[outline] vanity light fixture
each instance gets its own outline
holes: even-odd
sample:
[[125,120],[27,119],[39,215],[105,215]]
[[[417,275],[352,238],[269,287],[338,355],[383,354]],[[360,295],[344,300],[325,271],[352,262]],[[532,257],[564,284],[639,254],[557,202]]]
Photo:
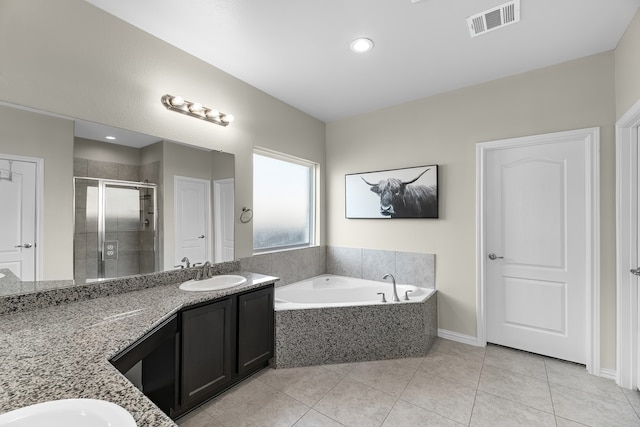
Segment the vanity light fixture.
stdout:
[[204,107],[201,103],[187,101],[182,96],[174,96],[167,94],[160,99],[162,103],[167,109],[217,124],[221,126],[227,126],[234,121],[234,115],[222,113],[215,109]]

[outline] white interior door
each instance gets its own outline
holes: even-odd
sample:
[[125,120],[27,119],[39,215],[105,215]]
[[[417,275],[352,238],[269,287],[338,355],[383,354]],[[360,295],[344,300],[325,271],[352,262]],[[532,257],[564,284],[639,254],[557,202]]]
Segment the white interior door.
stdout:
[[639,267],[640,212],[638,211],[640,203],[640,179],[638,172],[640,157],[639,151],[640,101],[638,101],[616,122],[616,274],[617,286],[616,290],[617,346],[616,381],[622,387],[636,389],[640,383],[640,339],[638,277],[631,272]]
[[184,177],[174,176],[175,200],[175,231],[176,237],[174,266],[180,264],[183,257],[187,257],[191,263],[203,263],[211,260],[210,254],[211,250],[211,224],[210,181]]
[[234,178],[227,179],[214,181],[214,218],[215,240],[215,262],[233,261],[234,257]]
[[588,361],[590,287],[592,266],[591,254],[592,204],[591,152],[583,134],[564,132],[555,134],[527,138],[525,144],[512,143],[487,151],[484,168],[485,180],[484,206],[485,236],[484,269],[486,276],[486,338],[489,342],[584,364]]
[[7,269],[24,281],[32,281],[36,279],[36,181],[37,166],[35,162],[22,161],[0,158],[0,198],[2,205],[0,212],[0,269]]
[[[636,375],[635,390],[640,386],[640,315],[639,311],[640,303],[640,216],[640,175],[639,171],[640,159],[640,128],[636,126],[635,135],[635,158],[633,164],[633,175],[636,180],[634,201],[636,205],[634,212],[636,213],[635,218],[636,225],[635,230],[636,235],[634,241],[635,264],[634,268],[630,269],[630,286],[635,287],[635,293],[636,303],[633,312],[637,322],[635,342],[636,348],[635,353],[630,356],[636,360]],[[632,384],[624,384],[628,387]]]

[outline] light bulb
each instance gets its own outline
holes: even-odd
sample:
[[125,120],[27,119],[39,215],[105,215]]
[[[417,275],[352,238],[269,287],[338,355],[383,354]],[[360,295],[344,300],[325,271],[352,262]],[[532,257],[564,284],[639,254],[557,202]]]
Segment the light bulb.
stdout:
[[229,114],[225,114],[221,116],[220,120],[225,123],[232,123],[235,119],[235,117],[233,115]]
[[357,53],[364,53],[369,51],[373,48],[374,44],[372,40],[368,38],[358,38],[352,42],[350,46],[352,51],[356,52]]
[[209,109],[207,110],[206,110],[205,114],[207,118],[219,118],[220,114],[219,111],[218,111],[214,109]]
[[202,104],[198,103],[192,103],[189,107],[189,111],[190,111],[194,113],[198,113],[198,112],[202,111],[203,107]]
[[183,97],[179,96],[175,96],[170,99],[170,104],[173,106],[179,106],[183,105],[185,101]]

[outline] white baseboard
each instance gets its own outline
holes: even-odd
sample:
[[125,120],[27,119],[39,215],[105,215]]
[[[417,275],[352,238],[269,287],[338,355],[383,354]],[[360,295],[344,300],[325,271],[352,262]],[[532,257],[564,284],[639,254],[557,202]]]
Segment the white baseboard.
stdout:
[[599,376],[604,378],[609,379],[616,381],[617,379],[617,371],[614,369],[601,368],[599,373],[598,374]]
[[471,336],[439,328],[438,331],[438,337],[458,342],[470,345],[477,346],[481,346],[475,336]]

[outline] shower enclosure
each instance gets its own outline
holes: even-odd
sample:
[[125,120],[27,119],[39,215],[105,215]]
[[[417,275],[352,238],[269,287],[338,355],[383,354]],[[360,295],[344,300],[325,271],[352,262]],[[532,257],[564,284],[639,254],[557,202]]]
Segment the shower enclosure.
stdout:
[[157,189],[156,184],[81,177],[74,177],[74,211],[75,215],[74,250],[74,280],[87,282],[118,277],[155,272],[158,264],[157,209],[156,195]]

